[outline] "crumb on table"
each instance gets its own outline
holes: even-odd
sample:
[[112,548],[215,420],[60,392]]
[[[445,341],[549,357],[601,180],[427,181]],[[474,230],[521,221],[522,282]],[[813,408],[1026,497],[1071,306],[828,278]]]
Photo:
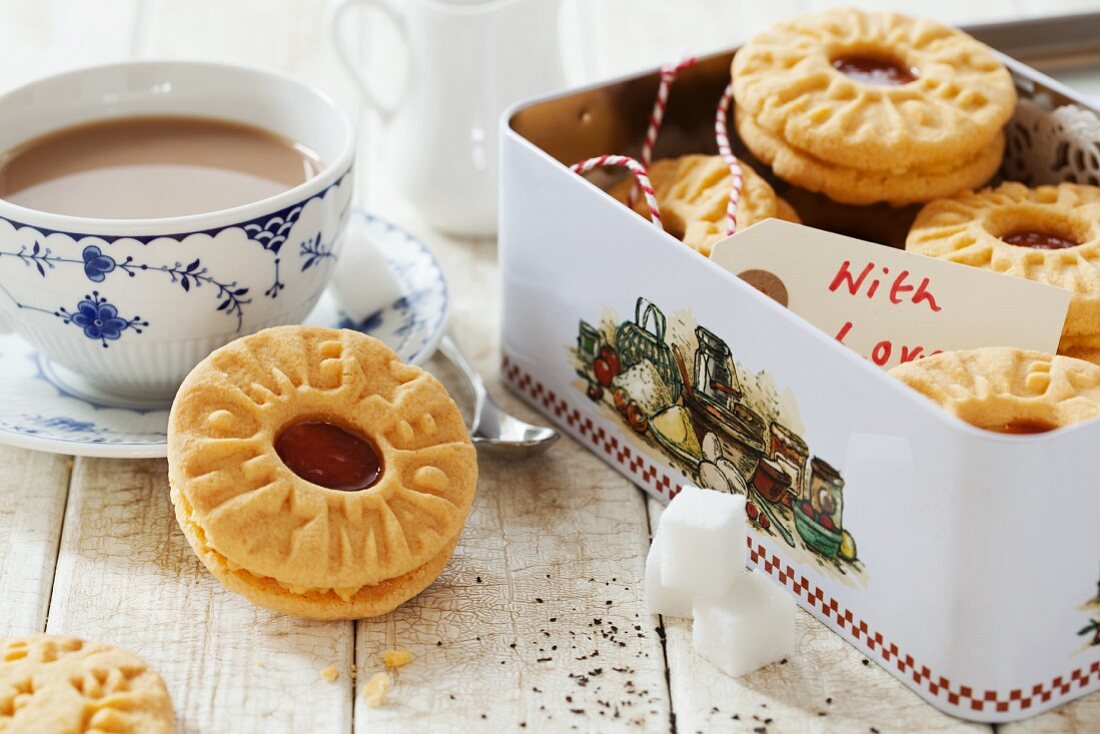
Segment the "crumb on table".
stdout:
[[395,669],[400,668],[408,664],[412,659],[413,655],[408,649],[397,649],[395,650],[388,650],[383,653],[383,661],[386,667],[390,669]]
[[366,703],[369,708],[375,708],[382,705],[391,686],[390,676],[384,672],[380,672],[373,675],[364,686],[362,690],[362,695]]
[[335,681],[339,676],[339,672],[335,664],[333,664],[321,670],[320,673],[321,677],[326,681],[330,683]]

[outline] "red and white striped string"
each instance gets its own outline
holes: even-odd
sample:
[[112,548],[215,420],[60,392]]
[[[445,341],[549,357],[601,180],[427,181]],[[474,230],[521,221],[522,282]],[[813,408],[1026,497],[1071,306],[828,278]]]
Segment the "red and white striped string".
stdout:
[[733,92],[733,86],[732,81],[724,90],[719,102],[714,126],[719,154],[726,163],[733,178],[727,209],[727,236],[735,233],[737,229],[737,212],[743,186],[743,171],[737,158],[732,152],[727,129],[727,119]]
[[619,155],[602,155],[576,163],[570,168],[574,173],[583,174],[595,169],[607,166],[614,166],[627,168],[634,177],[638,188],[642,191],[649,209],[650,219],[655,226],[663,230],[663,224],[655,192],[643,165],[631,157]]
[[[652,160],[652,154],[665,114],[671,86],[679,72],[694,66],[697,61],[695,57],[687,57],[675,63],[662,66],[659,71],[659,83],[655,102],[642,148],[640,159],[641,164],[648,170]],[[633,207],[636,200],[637,189],[636,185],[631,190],[628,196],[628,206]]]

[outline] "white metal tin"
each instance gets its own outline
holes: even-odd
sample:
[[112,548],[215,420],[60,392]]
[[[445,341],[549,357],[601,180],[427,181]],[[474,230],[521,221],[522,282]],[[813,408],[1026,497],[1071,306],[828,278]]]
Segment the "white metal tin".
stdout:
[[[765,425],[777,421],[806,442],[796,502],[819,489],[813,459],[837,469],[844,482],[835,516],[854,543],[854,562],[828,556],[838,534],[797,528],[794,509],[764,501],[757,490],[760,458],[774,458],[792,474],[794,463],[767,438],[752,470],[753,449],[735,446],[737,431],[719,437],[724,459],[742,462],[732,491],[748,491],[775,515],[767,531],[754,524],[748,538],[751,562],[794,594],[801,605],[933,705],[959,717],[988,722],[1014,721],[1100,688],[1100,640],[1082,631],[1100,615],[1100,490],[1100,421],[1027,438],[992,434],[958,421],[804,321],[617,203],[593,184],[567,170],[568,157],[630,151],[598,148],[640,135],[641,123],[588,120],[590,140],[569,140],[577,120],[559,117],[559,130],[546,133],[560,161],[516,130],[518,115],[552,127],[556,114],[634,110],[631,91],[656,87],[653,73],[522,105],[505,121],[502,137],[503,372],[512,389],[631,480],[664,501],[700,476],[691,450],[679,456],[659,441],[651,424],[640,434],[618,415],[606,393],[596,401],[585,393],[594,381],[586,362],[577,357],[579,326],[597,340],[614,341],[622,323],[633,322],[638,298],[654,303],[666,316],[665,334],[641,345],[660,364],[668,355],[659,345],[689,351],[701,326],[730,348],[746,405],[754,399]],[[684,114],[670,133],[673,148],[701,138],[710,117]],[[1066,94],[1052,82],[1013,62],[1016,77],[1042,94]],[[729,52],[699,65],[703,75],[728,66]],[[694,354],[686,354],[682,374],[694,382]],[[669,404],[687,409],[687,388]],[[713,458],[714,439],[700,450]],[[648,340],[629,327],[630,339]],[[652,317],[642,330],[656,331]]]

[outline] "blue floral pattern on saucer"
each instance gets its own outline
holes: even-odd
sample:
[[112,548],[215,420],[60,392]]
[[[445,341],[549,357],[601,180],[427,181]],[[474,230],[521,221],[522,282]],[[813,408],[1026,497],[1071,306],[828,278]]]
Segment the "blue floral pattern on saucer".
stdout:
[[[37,353],[17,335],[0,335],[0,443],[67,454],[124,458],[163,457],[166,450],[167,406],[122,400],[98,392]],[[393,302],[370,313],[348,313],[340,309],[341,298],[330,286],[306,323],[354,329],[384,340],[408,362],[423,362],[431,355],[444,331],[449,313],[449,292],[442,269],[430,251],[413,234],[355,208],[350,214],[349,228],[358,228],[382,252],[402,295]],[[53,314],[105,346],[131,332],[138,335],[147,324],[138,316],[125,314],[95,289],[73,306],[61,306]],[[213,285],[225,303],[223,310],[233,311],[247,294],[236,293],[233,284],[217,284],[197,261],[155,268],[184,289]],[[143,268],[130,260],[116,261],[95,246],[85,247],[79,264],[90,282],[99,283],[113,272]],[[315,267],[318,260],[334,257],[328,245],[319,239],[300,245],[301,268]],[[39,247],[22,252],[26,264],[43,274],[58,263],[48,249]]]

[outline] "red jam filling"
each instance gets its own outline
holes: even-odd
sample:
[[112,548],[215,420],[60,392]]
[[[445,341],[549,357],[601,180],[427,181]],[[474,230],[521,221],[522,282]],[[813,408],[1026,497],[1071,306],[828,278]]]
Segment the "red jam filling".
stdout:
[[914,81],[917,77],[916,69],[908,68],[892,60],[871,55],[855,54],[838,58],[833,61],[833,67],[843,74],[856,81],[869,84],[883,86],[898,86]]
[[1079,243],[1074,240],[1061,237],[1048,232],[1033,230],[1019,230],[1002,236],[1000,239],[1008,244],[1036,249],[1050,250],[1061,249],[1077,246]]
[[371,442],[359,435],[337,425],[323,421],[302,421],[289,426],[282,431],[274,443],[275,451],[289,469],[303,479],[326,488],[342,491],[356,491],[366,489],[375,484],[382,474],[382,460]]
[[1051,431],[1058,427],[1054,425],[1040,420],[1034,420],[1022,419],[1008,422],[1002,425],[987,427],[988,430],[1000,433],[1018,435],[1027,435],[1043,433]]

